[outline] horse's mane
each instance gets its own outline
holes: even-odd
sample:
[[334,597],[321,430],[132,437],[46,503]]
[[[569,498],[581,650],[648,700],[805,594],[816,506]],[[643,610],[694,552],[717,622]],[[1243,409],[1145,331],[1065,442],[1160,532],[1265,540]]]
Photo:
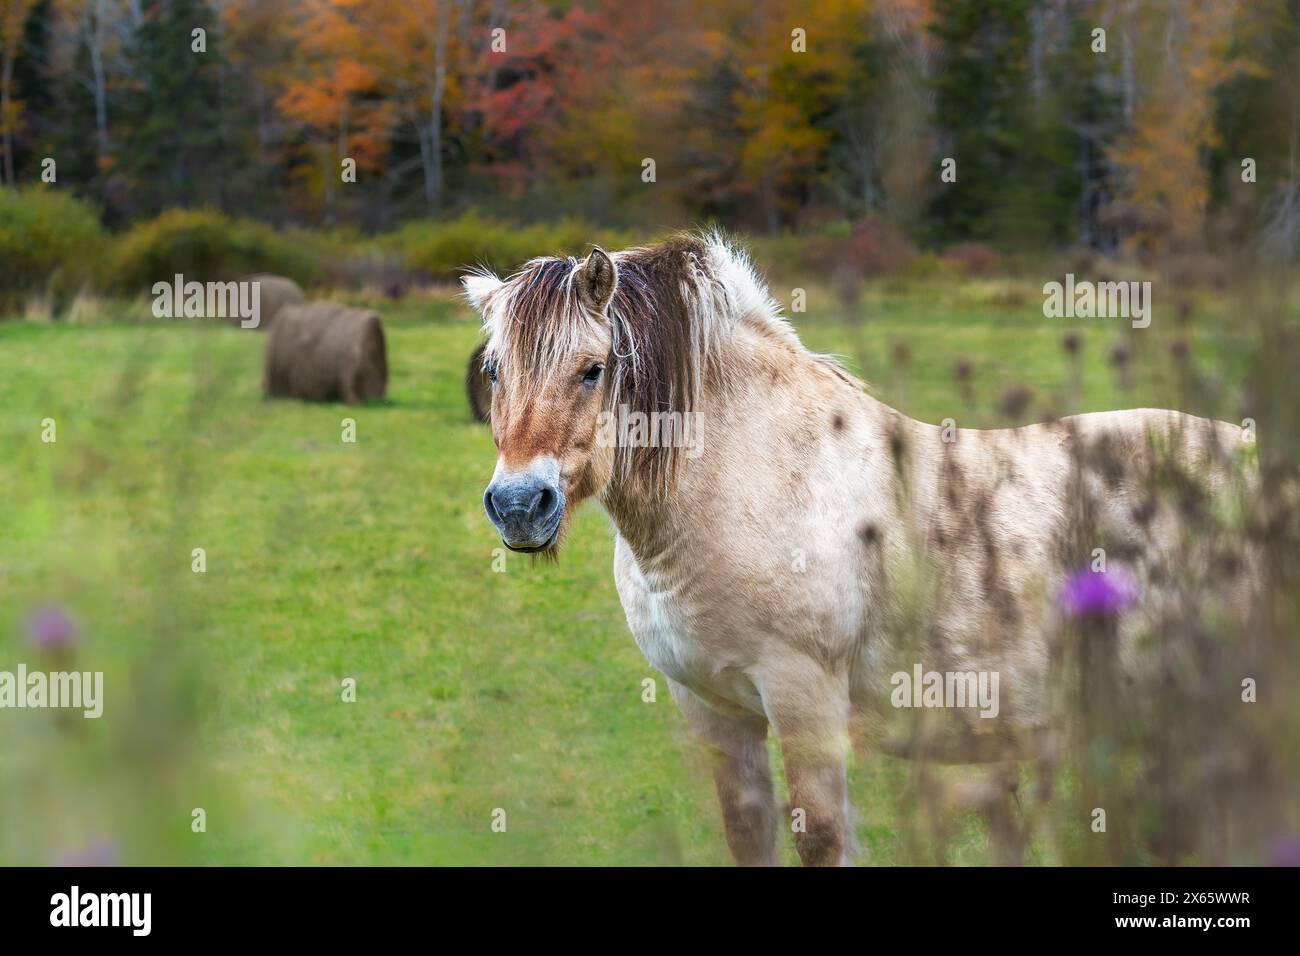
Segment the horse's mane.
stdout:
[[[747,325],[803,349],[746,254],[716,232],[679,234],[658,243],[613,253],[618,282],[606,313],[613,337],[607,366],[606,408],[645,414],[695,412],[705,377],[724,384],[729,379],[724,347],[738,326]],[[503,281],[482,269],[464,279],[468,296],[483,313],[488,353],[500,372],[527,392],[543,387],[553,371],[571,359],[585,335],[604,319],[582,303],[573,280],[583,261],[573,258],[544,257],[528,261],[521,270]],[[676,472],[680,447],[618,448],[615,469],[651,479],[652,485],[666,487]]]

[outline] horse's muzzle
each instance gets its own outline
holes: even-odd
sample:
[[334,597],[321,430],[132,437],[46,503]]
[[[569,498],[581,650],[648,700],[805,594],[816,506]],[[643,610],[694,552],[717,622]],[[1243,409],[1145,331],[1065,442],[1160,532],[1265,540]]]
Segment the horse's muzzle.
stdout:
[[515,551],[540,551],[553,545],[558,533],[564,509],[564,496],[557,483],[534,472],[524,472],[500,476],[494,479],[485,491],[484,504],[487,515],[499,532],[505,545]]

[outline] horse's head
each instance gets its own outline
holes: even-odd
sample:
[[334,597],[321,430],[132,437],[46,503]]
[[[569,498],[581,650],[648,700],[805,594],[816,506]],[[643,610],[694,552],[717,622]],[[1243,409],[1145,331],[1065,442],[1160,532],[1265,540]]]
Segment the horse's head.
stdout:
[[483,499],[487,514],[509,549],[527,552],[553,551],[565,532],[574,506],[597,492],[610,480],[615,448],[601,438],[602,411],[606,406],[613,338],[608,310],[619,280],[614,258],[596,248],[586,260],[536,259],[519,274],[505,281],[488,274],[469,275],[463,280],[469,301],[484,315],[489,338],[484,356],[484,370],[492,382],[491,428],[500,455]]
[[586,259],[536,258],[506,280],[482,271],[463,278],[467,298],[483,315],[487,340],[483,366],[492,381],[491,426],[500,457],[484,498],[485,509],[508,547],[522,551],[554,551],[578,502],[623,483],[619,500],[649,500],[674,488],[680,463],[702,453],[702,423],[695,409],[705,388],[723,389],[738,376],[719,357],[738,322],[751,322],[757,335],[787,337],[793,347],[799,345],[744,255],[717,236],[679,235],[651,245],[610,254],[595,248]]

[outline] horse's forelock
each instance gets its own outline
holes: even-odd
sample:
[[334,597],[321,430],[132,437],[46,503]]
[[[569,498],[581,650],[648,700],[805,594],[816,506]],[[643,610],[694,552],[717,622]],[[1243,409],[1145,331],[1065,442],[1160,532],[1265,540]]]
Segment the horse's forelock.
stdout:
[[578,302],[572,281],[579,262],[574,259],[545,258],[532,260],[519,272],[507,279],[485,313],[485,329],[488,335],[488,348],[502,373],[526,393],[535,391],[545,383],[556,368],[572,355],[594,323]]
[[[607,312],[611,341],[608,365],[607,410],[651,415],[695,412],[705,373],[715,368],[721,330],[753,301],[770,302],[743,258],[716,239],[684,235],[650,246],[614,253],[618,281]],[[576,259],[545,258],[532,261],[504,283],[485,312],[490,352],[513,386],[535,394],[572,357],[599,319],[580,302],[574,279],[582,263]],[[645,478],[652,487],[667,488],[674,477],[683,449],[672,447],[618,448],[615,465],[619,475]],[[749,284],[744,288],[730,288],[739,280]]]

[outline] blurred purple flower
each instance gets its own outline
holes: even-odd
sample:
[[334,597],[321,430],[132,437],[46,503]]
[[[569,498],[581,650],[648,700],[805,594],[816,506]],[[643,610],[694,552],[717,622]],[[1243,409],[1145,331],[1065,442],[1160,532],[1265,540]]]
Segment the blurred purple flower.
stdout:
[[1275,837],[1271,843],[1268,863],[1273,866],[1300,867],[1300,835],[1292,833],[1283,833]]
[[32,643],[41,650],[50,651],[66,650],[74,645],[78,638],[78,629],[68,614],[60,607],[53,605],[46,605],[35,611],[27,620],[28,635]]
[[53,866],[84,867],[107,867],[120,865],[118,848],[115,842],[106,838],[97,838],[80,847],[61,850],[53,856]]
[[1061,602],[1066,613],[1073,617],[1103,617],[1117,615],[1135,602],[1138,596],[1137,584],[1131,573],[1120,567],[1111,567],[1108,571],[1095,572],[1087,568],[1070,573],[1062,590]]

